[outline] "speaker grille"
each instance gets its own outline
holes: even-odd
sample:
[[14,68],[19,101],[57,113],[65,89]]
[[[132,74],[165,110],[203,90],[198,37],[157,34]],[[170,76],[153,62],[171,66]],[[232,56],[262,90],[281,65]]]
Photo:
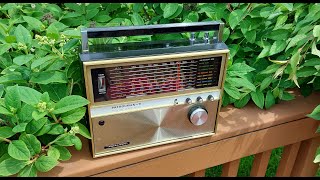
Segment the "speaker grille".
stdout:
[[164,93],[182,91],[201,88],[218,86],[222,57],[212,57],[210,58],[195,59],[157,63],[153,63],[133,65],[113,67],[93,69],[91,72],[92,78],[94,97],[95,102],[118,99]]

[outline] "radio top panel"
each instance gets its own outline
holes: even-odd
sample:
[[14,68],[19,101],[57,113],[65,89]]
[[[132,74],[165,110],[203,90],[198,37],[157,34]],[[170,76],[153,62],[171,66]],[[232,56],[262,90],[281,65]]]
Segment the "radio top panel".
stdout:
[[[209,22],[176,23],[166,24],[135,26],[100,27],[94,28],[83,28],[81,31],[82,41],[80,57],[81,61],[85,62],[90,61],[95,61],[120,58],[143,56],[154,55],[158,55],[202,51],[223,50],[228,48],[222,41],[222,37],[224,24],[216,21],[211,21]],[[168,34],[171,33],[190,33],[190,39],[184,39],[160,41],[154,41],[134,42],[110,44],[111,43],[101,43],[89,45],[89,39],[92,38],[96,39],[107,38],[111,38],[125,36],[154,35],[157,34]],[[195,39],[195,32],[204,32],[203,39]],[[213,37],[209,37],[209,31],[213,31]]]

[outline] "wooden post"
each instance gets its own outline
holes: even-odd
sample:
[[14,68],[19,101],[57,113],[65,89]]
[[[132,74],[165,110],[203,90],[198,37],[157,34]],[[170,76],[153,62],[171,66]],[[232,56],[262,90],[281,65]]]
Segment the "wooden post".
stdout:
[[269,160],[272,150],[268,150],[268,151],[263,152],[255,155],[253,165],[251,171],[250,176],[255,177],[264,177],[265,175]]
[[317,164],[313,163],[314,157],[315,159],[315,153],[320,144],[320,136],[313,138],[308,140],[302,141],[301,145],[299,149],[298,154],[291,173],[291,176],[315,176],[317,169],[320,166]]
[[279,166],[278,167],[276,175],[277,177],[286,176],[284,177],[289,177],[291,173],[297,156],[301,143],[302,142],[298,142],[298,143],[291,144],[284,147],[284,151],[283,151]]
[[236,160],[223,164],[222,177],[236,177],[237,175],[240,162],[240,159]]
[[205,175],[205,170],[206,169],[202,170],[189,174],[188,177],[204,177]]

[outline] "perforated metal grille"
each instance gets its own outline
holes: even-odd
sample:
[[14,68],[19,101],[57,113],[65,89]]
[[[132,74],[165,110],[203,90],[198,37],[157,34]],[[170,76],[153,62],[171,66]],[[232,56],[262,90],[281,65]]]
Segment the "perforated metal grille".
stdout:
[[126,98],[171,92],[182,91],[200,88],[218,86],[222,57],[214,57],[209,58],[186,60],[169,62],[144,64],[125,66],[102,68],[92,70],[93,86],[95,102],[109,100]]

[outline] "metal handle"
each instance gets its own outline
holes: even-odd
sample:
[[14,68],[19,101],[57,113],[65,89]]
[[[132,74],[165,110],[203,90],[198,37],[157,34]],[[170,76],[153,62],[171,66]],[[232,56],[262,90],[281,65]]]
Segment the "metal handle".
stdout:
[[221,42],[222,38],[224,23],[219,22],[215,21],[211,21],[209,22],[203,22],[181,23],[162,24],[154,25],[132,26],[124,26],[108,27],[86,28],[81,28],[82,44],[82,52],[85,53],[89,52],[88,38],[97,38],[114,37],[126,36],[149,35],[158,34],[171,33],[194,32],[203,31],[207,31],[212,30],[219,31],[217,37],[217,42]]

